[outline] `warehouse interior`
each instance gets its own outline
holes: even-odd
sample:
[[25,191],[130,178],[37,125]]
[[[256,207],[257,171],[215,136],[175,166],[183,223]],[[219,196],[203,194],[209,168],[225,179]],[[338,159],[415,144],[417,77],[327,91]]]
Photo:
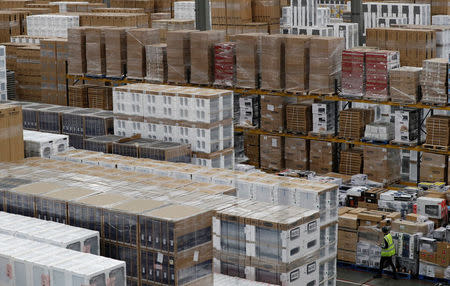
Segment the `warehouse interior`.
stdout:
[[352,286],[427,286],[450,285],[450,0],[65,0],[0,0],[0,286],[212,286]]

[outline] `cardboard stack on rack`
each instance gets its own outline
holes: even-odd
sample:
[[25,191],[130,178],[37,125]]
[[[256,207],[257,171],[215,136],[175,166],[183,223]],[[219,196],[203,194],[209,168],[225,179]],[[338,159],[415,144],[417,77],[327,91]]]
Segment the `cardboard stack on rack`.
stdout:
[[261,52],[262,48],[261,46],[263,34],[261,33],[252,33],[248,34],[241,34],[235,36],[236,46],[236,51],[237,87],[244,88],[254,89],[259,88],[260,84],[261,62]]
[[11,36],[14,36],[22,34],[21,31],[23,30],[22,27],[24,21],[24,17],[22,12],[16,11],[0,11],[0,24],[1,22],[0,36],[1,42],[9,42]]
[[392,101],[398,103],[402,103],[413,104],[418,102],[419,98],[420,74],[421,74],[422,68],[403,66],[405,67],[400,67],[390,70],[389,75],[389,80],[390,96]]
[[285,138],[280,136],[274,136],[260,135],[260,164],[262,169],[270,171],[279,171],[284,169],[285,165],[284,158],[284,154]]
[[312,126],[312,110],[311,105],[301,104],[288,104],[286,107],[286,128],[288,132],[296,134],[303,134],[307,135],[310,130],[311,132]]
[[127,77],[142,79],[146,76],[146,53],[145,46],[159,43],[159,29],[142,28],[140,29],[133,29],[127,30],[127,71]]
[[146,53],[146,75],[145,79],[149,82],[154,83],[166,83],[168,79],[167,51],[167,44],[157,44],[153,45],[145,45]]
[[364,137],[364,133],[366,124],[373,122],[374,118],[374,113],[372,109],[362,109],[352,108],[345,110],[341,111],[339,117],[339,131],[338,136],[343,138],[355,140],[359,140],[360,138]]
[[127,58],[127,39],[126,28],[120,27],[106,27],[103,29],[105,36],[105,46],[106,68],[106,76],[119,78],[125,74],[125,70]]
[[331,172],[333,172],[336,167],[337,159],[337,148],[336,144],[331,142],[311,140],[310,147],[310,170],[315,172],[319,174],[325,174]]
[[364,146],[364,167],[363,169],[365,174],[367,174],[369,179],[380,183],[387,184],[394,182],[399,179],[400,158],[399,149],[383,148],[368,146]]
[[296,99],[295,98],[279,96],[266,95],[262,95],[260,101],[261,125],[261,129],[266,131],[273,132],[282,132],[285,130],[286,118],[286,106],[290,103],[295,103]]
[[23,138],[22,115],[22,108],[18,106],[4,104],[0,104],[0,133],[4,135],[0,139],[0,148],[3,152],[0,152],[0,161],[5,162],[16,161],[20,160],[24,158],[24,145]]
[[17,99],[25,101],[40,102],[42,97],[41,90],[41,76],[40,53],[40,47],[36,45],[28,45],[28,46],[17,48],[16,52],[17,62],[15,71],[16,87],[16,93]]
[[367,30],[367,36],[366,45],[372,47],[377,47],[381,49],[391,50],[400,52],[400,62],[401,66],[408,66],[421,67],[424,60],[434,58],[436,54],[436,33],[434,30],[424,29],[390,28],[372,28]]
[[339,165],[339,172],[340,174],[351,175],[361,174],[363,169],[363,151],[359,149],[350,149],[348,150],[343,150],[340,152]]
[[210,85],[214,83],[214,69],[215,65],[214,60],[214,48],[215,44],[225,41],[225,31],[216,31],[212,30],[210,31],[200,31],[191,33],[190,49],[191,57],[191,69],[190,82],[194,84]]
[[336,83],[340,85],[342,59],[342,52],[345,46],[343,38],[325,37],[311,38],[310,53],[310,67],[315,67],[310,70],[309,79],[309,87],[310,91],[320,93],[331,93],[335,91]]
[[68,98],[69,106],[76,107],[85,108],[89,107],[88,89],[89,87],[93,87],[93,85],[82,84],[82,85],[69,86],[68,91]]
[[285,87],[285,39],[283,35],[266,35],[262,37],[261,48],[261,89],[275,91],[282,91]]
[[366,87],[366,53],[372,49],[360,48],[354,48],[352,49],[342,51],[342,92],[344,96],[348,96],[361,97],[365,95]]
[[295,138],[285,137],[285,149],[284,153],[285,159],[285,166],[287,169],[300,170],[309,170],[310,159],[310,140]]
[[426,121],[427,134],[426,139],[426,145],[428,145],[432,148],[436,147],[447,150],[446,148],[450,145],[450,117],[446,116],[434,115],[429,117]]
[[421,182],[442,182],[447,183],[447,169],[448,159],[446,155],[435,154],[431,153],[424,152],[422,155],[420,179]]
[[423,69],[420,77],[420,81],[422,89],[422,102],[430,104],[444,105],[448,103],[448,97],[447,93],[448,83],[448,59],[440,58],[431,59],[423,61]]
[[248,164],[252,165],[258,168],[260,167],[260,136],[255,134],[248,133],[244,133],[244,148],[245,156],[248,157]]
[[112,97],[112,87],[106,86],[93,86],[88,88],[88,107],[90,108],[94,108],[108,110],[112,110],[113,106]]
[[285,35],[285,54],[289,56],[285,61],[285,80],[286,78],[285,88],[287,91],[294,92],[298,92],[307,91],[309,88],[309,70],[310,40],[311,36]]
[[190,71],[191,67],[190,48],[190,34],[194,31],[188,30],[181,31],[172,31],[167,33],[167,53],[168,75],[168,81],[174,83],[178,83],[180,84],[189,82]]

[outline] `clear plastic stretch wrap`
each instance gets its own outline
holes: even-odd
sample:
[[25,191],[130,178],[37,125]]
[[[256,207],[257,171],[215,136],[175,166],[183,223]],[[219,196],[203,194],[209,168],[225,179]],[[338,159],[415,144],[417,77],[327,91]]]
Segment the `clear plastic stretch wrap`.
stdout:
[[391,183],[399,179],[400,163],[400,154],[399,150],[395,149],[374,147],[370,146],[364,146],[364,166],[363,170],[365,174],[367,174],[369,179],[378,182],[385,184]]
[[127,76],[130,77],[143,79],[146,75],[146,55],[145,46],[159,43],[160,39],[160,33],[159,29],[143,28],[138,29],[133,29],[127,30]]
[[257,89],[260,85],[261,61],[261,48],[262,37],[266,34],[260,33],[250,33],[248,34],[241,34],[235,36],[236,46],[236,55],[237,77],[237,86],[243,88]]
[[194,84],[210,85],[214,83],[214,60],[215,56],[214,49],[215,44],[225,41],[225,31],[209,30],[211,31],[200,31],[191,33],[190,50],[191,48],[191,71],[190,82]]
[[285,160],[285,166],[287,169],[298,170],[309,170],[309,161],[310,145],[310,141],[305,139],[285,137],[285,150],[284,154]]
[[426,103],[444,105],[448,103],[447,87],[448,83],[448,58],[434,58],[436,59],[423,60],[423,69],[420,77],[420,81],[422,89],[422,102]]
[[404,66],[390,70],[389,75],[390,82],[389,83],[391,101],[399,103],[416,104],[419,98],[420,75],[422,71],[422,68]]
[[86,33],[87,27],[78,27],[76,28],[68,28],[68,49],[69,53],[68,64],[68,74],[82,74],[86,73]]
[[155,45],[149,45],[145,46],[146,50],[146,54],[147,66],[146,70],[147,74],[145,79],[150,82],[161,83],[166,83],[168,75],[167,58],[167,44],[157,44]]
[[105,43],[106,71],[106,75],[109,77],[122,77],[125,73],[125,68],[127,61],[127,39],[126,28],[118,27],[109,27],[103,29],[105,36]]
[[450,146],[450,117],[442,115],[434,115],[427,118],[426,123],[426,128],[427,132],[426,141],[427,144],[441,146],[445,147],[446,146]]
[[309,86],[309,68],[310,42],[311,36],[295,35],[286,35],[285,42],[285,77],[286,81],[285,86],[286,90],[294,92],[297,91],[304,91],[308,90]]
[[277,91],[283,90],[285,86],[285,39],[284,35],[267,35],[262,37],[261,48],[261,89]]
[[310,70],[309,79],[309,87],[310,91],[321,92],[334,92],[336,85],[336,81],[339,86],[341,79],[341,74],[342,52],[345,46],[344,38],[324,37],[311,38],[310,55],[310,66],[315,68]]
[[378,51],[370,51],[366,53],[366,93],[365,97],[369,99],[381,101],[386,101],[390,98],[389,93],[389,70],[400,67],[400,53],[396,51],[386,51],[380,50]]
[[225,42],[221,43],[217,43],[214,48],[215,52],[215,70],[215,80],[214,84],[219,86],[234,87],[236,83],[236,43],[232,42]]
[[285,165],[284,162],[284,137],[278,136],[272,136],[260,135],[260,144],[261,168],[269,170],[274,170],[278,171],[283,169]]
[[168,81],[175,83],[189,83],[191,66],[190,49],[191,33],[195,31],[189,30],[181,30],[179,31],[171,31],[167,33],[167,52],[168,74]]
[[315,172],[319,174],[327,174],[325,173],[333,172],[336,167],[337,159],[337,147],[335,143],[328,142],[322,141],[318,141],[312,140],[310,146],[310,170]]
[[86,30],[86,73],[90,75],[101,76],[106,74],[106,61],[105,38],[105,34],[102,27],[92,27]]

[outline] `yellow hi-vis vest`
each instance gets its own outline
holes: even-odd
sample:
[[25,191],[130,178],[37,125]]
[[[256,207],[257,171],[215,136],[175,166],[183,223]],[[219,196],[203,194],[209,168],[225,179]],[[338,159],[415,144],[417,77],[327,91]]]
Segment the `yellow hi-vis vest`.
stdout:
[[386,249],[382,249],[381,252],[381,256],[384,257],[391,257],[395,255],[395,247],[392,236],[390,233],[386,235],[385,234],[384,238],[387,242],[388,243],[388,247]]

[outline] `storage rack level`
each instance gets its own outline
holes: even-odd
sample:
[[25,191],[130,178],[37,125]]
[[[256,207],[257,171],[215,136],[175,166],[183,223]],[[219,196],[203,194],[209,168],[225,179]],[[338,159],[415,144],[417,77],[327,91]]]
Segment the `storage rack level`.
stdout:
[[[347,102],[346,107],[351,107],[352,103],[363,103],[401,107],[405,108],[426,109],[430,109],[426,117],[430,114],[433,115],[433,110],[443,110],[450,111],[450,105],[446,106],[426,105],[422,103],[409,104],[405,104],[388,101],[378,101],[359,98],[349,98],[340,96],[336,93],[324,93],[313,91],[310,92],[306,91],[297,93],[268,91],[259,89],[246,89],[225,87],[197,85],[191,84],[181,84],[184,86],[192,86],[231,90],[235,93],[245,96],[254,95],[267,95],[278,96],[295,97],[302,100],[316,100],[318,101]],[[236,132],[249,132],[254,134],[280,136],[297,138],[330,142],[363,146],[371,146],[383,148],[389,148],[413,151],[433,153],[444,155],[450,155],[450,151],[441,151],[426,149],[420,146],[412,146],[385,144],[375,144],[353,140],[349,140],[336,138],[326,138],[310,136],[306,136],[282,133],[275,133],[267,132],[257,129],[238,128],[233,129]],[[117,86],[146,81],[144,79],[118,78],[112,78],[83,75],[67,75],[67,78],[75,82],[93,80],[103,81],[113,86]],[[420,182],[420,158],[417,159],[417,182]],[[424,122],[419,116],[418,132],[420,141],[422,126]],[[336,120],[335,124],[337,128],[338,116],[335,116]],[[177,85],[168,83],[162,85]]]

